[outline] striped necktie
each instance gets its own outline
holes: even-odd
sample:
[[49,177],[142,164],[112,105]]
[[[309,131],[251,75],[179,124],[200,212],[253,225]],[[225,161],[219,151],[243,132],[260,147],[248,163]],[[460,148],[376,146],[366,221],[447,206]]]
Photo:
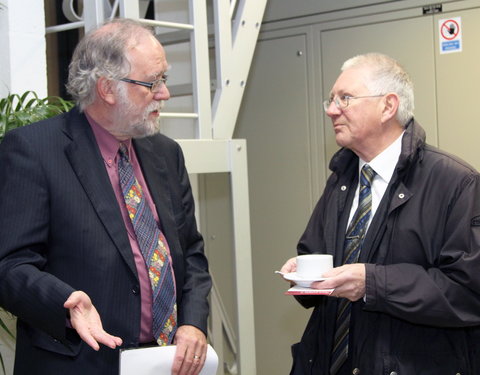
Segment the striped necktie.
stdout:
[[137,239],[138,243],[147,267],[152,290],[152,298],[153,334],[157,342],[161,346],[170,344],[176,331],[177,321],[177,312],[175,288],[167,241],[157,224],[145,198],[140,185],[135,177],[133,169],[128,157],[128,152],[125,145],[121,142],[119,150],[118,167],[121,188],[125,202]]
[[[371,183],[375,175],[375,171],[366,163],[362,169],[360,175],[360,180],[359,203],[356,211],[347,230],[344,245],[344,255],[343,264],[357,263],[367,229],[367,225],[371,215],[372,198],[371,191]],[[336,327],[334,339],[334,346],[332,352],[330,370],[330,375],[336,375],[348,357],[349,331],[351,307],[351,303],[346,297],[339,300],[337,310]]]

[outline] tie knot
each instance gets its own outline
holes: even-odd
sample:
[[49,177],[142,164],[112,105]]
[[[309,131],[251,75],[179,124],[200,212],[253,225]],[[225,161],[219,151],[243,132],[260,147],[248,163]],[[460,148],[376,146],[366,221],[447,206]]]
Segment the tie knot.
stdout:
[[368,164],[365,164],[362,168],[361,173],[360,182],[362,186],[370,186],[376,173],[375,172]]
[[126,145],[124,143],[120,143],[119,148],[119,153],[122,158],[127,158],[125,159],[129,160],[128,154],[128,150]]

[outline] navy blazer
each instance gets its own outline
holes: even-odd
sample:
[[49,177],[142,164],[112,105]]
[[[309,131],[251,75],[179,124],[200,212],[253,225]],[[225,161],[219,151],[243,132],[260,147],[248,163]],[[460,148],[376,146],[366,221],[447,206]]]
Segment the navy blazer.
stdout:
[[[72,291],[81,290],[88,294],[99,313],[106,331],[123,339],[123,347],[137,347],[140,328],[140,289],[133,256],[119,207],[94,136],[84,115],[75,108],[68,113],[9,132],[0,147],[0,305],[18,317],[15,374],[100,374],[118,374],[118,351],[103,347],[97,353],[82,342],[74,330],[66,327],[67,310],[62,306]],[[179,325],[191,324],[207,333],[208,299],[211,283],[202,238],[197,229],[194,214],[194,203],[181,149],[177,143],[161,134],[133,142],[144,175],[157,210],[161,225],[170,247],[176,283]]]

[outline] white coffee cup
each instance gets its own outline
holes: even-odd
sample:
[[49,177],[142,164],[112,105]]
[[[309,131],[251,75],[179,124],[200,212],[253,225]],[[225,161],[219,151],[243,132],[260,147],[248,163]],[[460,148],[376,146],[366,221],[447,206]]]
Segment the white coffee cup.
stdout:
[[306,255],[300,255],[296,257],[296,273],[299,278],[306,280],[316,280],[322,278],[323,273],[334,267],[333,266],[333,256],[328,254],[308,254]]

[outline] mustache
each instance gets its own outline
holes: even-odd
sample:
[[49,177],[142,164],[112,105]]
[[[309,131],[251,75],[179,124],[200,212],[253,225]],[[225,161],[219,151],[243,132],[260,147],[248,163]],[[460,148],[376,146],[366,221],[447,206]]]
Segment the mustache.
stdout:
[[146,109],[145,112],[148,113],[152,112],[153,111],[158,111],[158,112],[162,111],[165,105],[165,101],[163,100],[160,101],[151,103]]

